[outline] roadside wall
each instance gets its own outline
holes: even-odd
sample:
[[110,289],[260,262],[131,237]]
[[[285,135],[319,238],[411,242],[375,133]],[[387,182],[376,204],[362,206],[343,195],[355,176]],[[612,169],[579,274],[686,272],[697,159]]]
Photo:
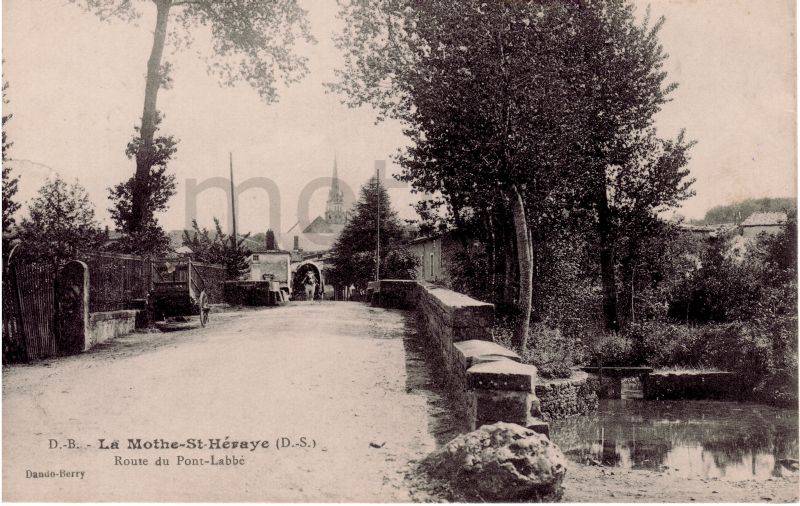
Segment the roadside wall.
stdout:
[[594,412],[598,409],[598,391],[599,385],[597,379],[582,371],[573,372],[572,377],[564,379],[539,379],[535,387],[535,393],[540,402],[540,417],[546,422]]
[[87,331],[82,352],[85,351],[99,344],[111,339],[133,332],[136,326],[137,310],[118,310],[120,311],[101,312],[89,313]]
[[402,280],[383,280],[370,283],[368,290],[371,304],[383,307],[415,309],[422,336],[430,343],[432,352],[429,356],[441,366],[443,377],[453,396],[459,400],[473,427],[500,421],[515,423],[546,433],[549,429],[544,421],[596,409],[597,397],[588,382],[585,374],[573,380],[557,382],[539,380],[535,366],[524,364],[516,353],[492,341],[491,329],[494,323],[494,306],[442,287],[423,282]]

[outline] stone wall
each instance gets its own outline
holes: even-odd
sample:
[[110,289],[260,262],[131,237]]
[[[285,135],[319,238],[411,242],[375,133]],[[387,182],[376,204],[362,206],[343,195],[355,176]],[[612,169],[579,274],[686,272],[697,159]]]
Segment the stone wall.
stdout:
[[273,281],[226,281],[224,284],[224,291],[223,300],[227,303],[233,305],[262,306],[273,306],[285,301],[284,293],[280,289],[280,283]]
[[[642,398],[644,394],[637,391],[635,395],[631,395],[634,393],[630,386],[638,384],[643,386],[645,377],[655,370],[651,367],[619,367],[611,366],[607,367],[587,366],[581,368],[584,372],[588,373],[590,378],[597,387],[597,395],[602,399],[619,399],[623,398],[623,389],[626,393],[625,398]],[[623,388],[623,382],[626,384]]]
[[368,283],[368,299],[372,305],[388,308],[403,309],[415,309],[420,296],[420,286],[415,280],[382,280]]
[[492,341],[491,329],[494,323],[494,306],[444,288],[423,282],[400,280],[382,280],[370,283],[368,293],[372,304],[383,307],[415,309],[420,331],[432,349],[430,356],[441,368],[450,391],[460,402],[473,427],[501,421],[515,423],[543,432],[548,431],[543,419],[552,419],[596,409],[597,398],[584,373],[572,381],[540,382],[535,366],[522,363],[517,354]]
[[540,412],[535,414],[545,421],[550,421],[595,412],[598,407],[598,396],[597,392],[599,387],[597,379],[582,371],[577,371],[568,379],[539,379],[536,384],[534,390],[540,402]]
[[665,370],[655,372],[643,377],[643,390],[645,398],[651,400],[706,399],[736,399],[743,396],[745,391],[735,373],[718,371],[675,371]]
[[105,341],[134,331],[138,311],[133,309],[101,312],[89,312],[89,269],[86,263],[79,261],[70,261],[58,273],[57,291],[56,296],[58,307],[60,354],[67,355],[83,352]]
[[87,331],[84,346],[84,351],[89,349],[96,345],[117,337],[130,333],[134,331],[138,311],[134,310],[118,310],[120,311],[100,312],[89,313]]

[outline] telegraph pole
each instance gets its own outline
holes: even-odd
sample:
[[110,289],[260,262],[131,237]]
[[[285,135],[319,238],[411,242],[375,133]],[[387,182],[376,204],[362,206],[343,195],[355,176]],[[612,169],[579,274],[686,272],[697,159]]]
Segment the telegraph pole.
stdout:
[[379,185],[380,175],[380,164],[376,160],[375,167],[376,171],[375,180],[375,185],[377,200],[377,209],[376,226],[377,230],[376,251],[376,281],[380,281],[380,215],[381,205],[380,198],[381,198]]
[[232,246],[234,250],[238,249],[237,229],[236,222],[235,194],[233,174],[232,153],[233,152],[229,152],[230,181],[231,204],[232,216]]

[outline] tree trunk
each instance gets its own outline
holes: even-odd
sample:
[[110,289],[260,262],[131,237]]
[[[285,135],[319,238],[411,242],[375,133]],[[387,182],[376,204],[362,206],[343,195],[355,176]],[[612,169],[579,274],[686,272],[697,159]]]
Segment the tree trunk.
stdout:
[[532,265],[531,256],[532,252],[530,236],[528,229],[523,200],[521,195],[516,187],[514,187],[512,200],[513,220],[516,238],[519,270],[519,296],[518,300],[519,314],[514,331],[512,344],[520,351],[524,350],[526,346],[529,332],[532,301]]
[[542,275],[541,270],[541,250],[540,246],[544,243],[541,238],[541,234],[537,233],[529,227],[528,231],[530,240],[531,260],[531,275],[532,279],[531,286],[531,318],[533,322],[538,323],[543,319],[544,311],[544,301],[542,300],[541,279]]
[[136,155],[136,169],[134,187],[132,198],[131,221],[129,225],[131,231],[140,230],[144,224],[147,204],[150,171],[152,164],[151,154],[156,122],[157,108],[156,110],[157,96],[161,81],[160,70],[164,47],[171,0],[160,0],[156,1],[157,9],[157,16],[152,49],[148,61],[144,102],[140,132],[141,142]]
[[517,287],[517,283],[515,277],[517,263],[514,258],[516,249],[513,238],[509,233],[514,231],[509,230],[505,230],[503,235],[505,249],[504,264],[503,302],[506,307],[512,307],[516,301]]
[[497,237],[491,212],[491,210],[486,216],[485,223],[486,221],[487,242],[486,246],[488,259],[488,268],[490,269],[489,282],[490,286],[488,291],[491,295],[492,302],[496,302],[498,299],[497,283],[498,269],[497,244]]
[[631,275],[630,286],[630,322],[635,325],[635,282],[636,266],[634,265],[632,269]]
[[600,265],[603,301],[604,322],[606,330],[615,332],[619,330],[617,311],[617,298],[615,268],[615,257],[610,212],[604,180],[602,186],[598,193],[597,207],[598,217],[598,231],[600,251]]

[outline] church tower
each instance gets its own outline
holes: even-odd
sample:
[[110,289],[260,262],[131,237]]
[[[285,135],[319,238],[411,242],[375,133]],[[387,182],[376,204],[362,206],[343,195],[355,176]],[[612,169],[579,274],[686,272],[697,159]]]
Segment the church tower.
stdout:
[[346,214],[344,206],[343,192],[340,190],[338,178],[338,170],[336,156],[334,159],[332,181],[326,206],[325,219],[329,224],[345,224],[346,220]]

